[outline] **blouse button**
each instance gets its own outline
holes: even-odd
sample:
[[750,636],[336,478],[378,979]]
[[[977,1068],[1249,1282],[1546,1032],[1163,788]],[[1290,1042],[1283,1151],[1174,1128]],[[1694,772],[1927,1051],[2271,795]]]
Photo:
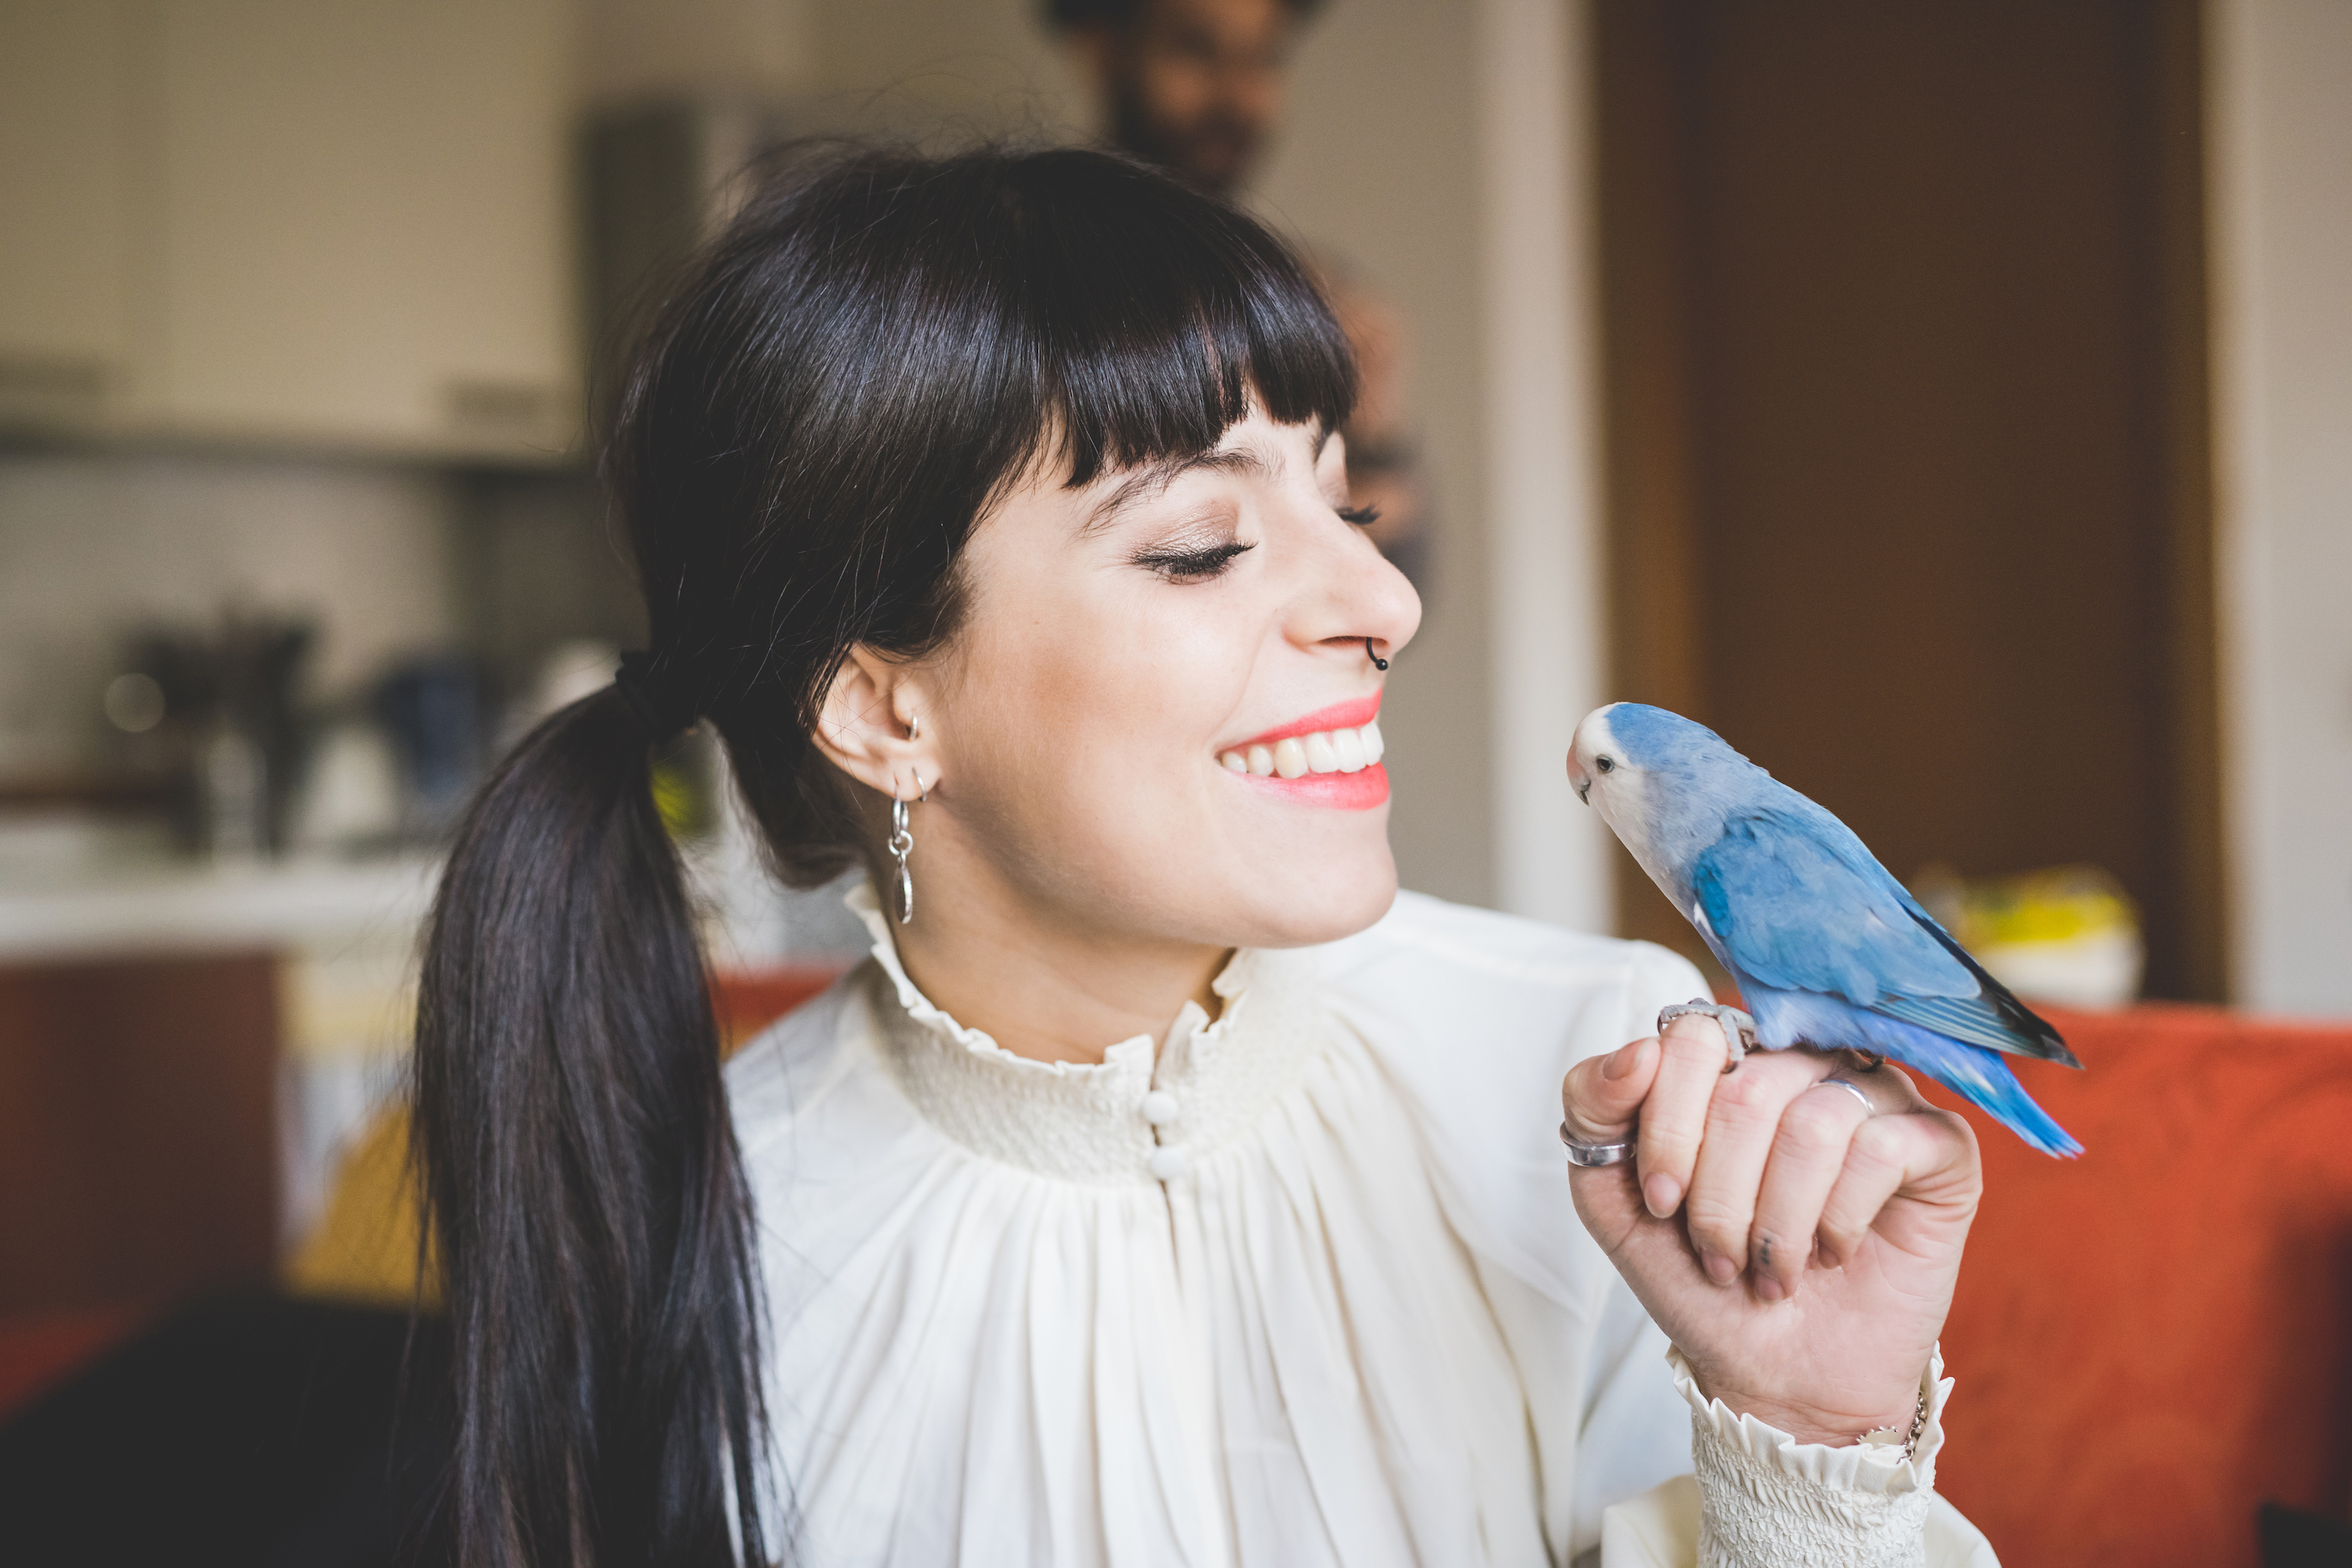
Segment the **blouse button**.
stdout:
[[1154,1179],[1163,1182],[1174,1181],[1181,1176],[1187,1169],[1189,1162],[1181,1152],[1173,1148],[1162,1147],[1154,1150],[1148,1159],[1148,1169]]
[[1167,1091],[1155,1089],[1146,1093],[1140,1103],[1140,1114],[1145,1121],[1154,1126],[1163,1126],[1173,1122],[1180,1112],[1177,1099]]

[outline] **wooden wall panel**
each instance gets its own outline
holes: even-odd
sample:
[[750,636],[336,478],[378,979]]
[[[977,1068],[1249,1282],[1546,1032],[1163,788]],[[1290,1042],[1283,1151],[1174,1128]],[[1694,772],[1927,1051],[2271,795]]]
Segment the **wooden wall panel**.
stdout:
[[[2204,374],[2196,14],[2190,0],[1601,0],[1599,45],[1618,693],[1687,711],[1845,818],[1903,879],[1937,861],[1979,876],[2087,860],[2116,873],[2147,914],[2152,994],[2218,998],[2222,992]],[[1690,941],[1634,872],[1622,900],[1629,931]]]

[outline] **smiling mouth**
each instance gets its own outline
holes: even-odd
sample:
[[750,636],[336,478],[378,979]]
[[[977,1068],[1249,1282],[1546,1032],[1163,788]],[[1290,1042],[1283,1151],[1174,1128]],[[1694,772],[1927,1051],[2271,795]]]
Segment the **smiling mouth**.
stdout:
[[1269,745],[1262,742],[1223,752],[1219,760],[1228,771],[1291,780],[1313,774],[1354,773],[1379,763],[1385,747],[1376,719],[1359,727],[1312,731],[1303,735],[1286,737]]
[[1218,761],[1227,771],[1267,778],[1292,780],[1317,774],[1353,774],[1380,763],[1385,746],[1376,720],[1381,694],[1375,694],[1329,706],[1221,752]]

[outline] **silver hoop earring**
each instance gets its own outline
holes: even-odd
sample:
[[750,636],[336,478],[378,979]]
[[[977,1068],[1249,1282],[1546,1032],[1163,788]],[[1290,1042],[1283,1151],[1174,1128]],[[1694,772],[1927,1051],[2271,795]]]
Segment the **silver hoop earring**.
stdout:
[[909,804],[893,791],[892,832],[887,847],[897,863],[898,921],[901,926],[911,922],[914,907],[914,887],[908,865],[908,858],[914,844],[909,829]]

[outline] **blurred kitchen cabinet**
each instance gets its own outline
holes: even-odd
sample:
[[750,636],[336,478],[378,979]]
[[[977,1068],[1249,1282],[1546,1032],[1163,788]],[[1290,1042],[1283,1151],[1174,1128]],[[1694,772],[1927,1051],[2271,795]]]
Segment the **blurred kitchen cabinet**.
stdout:
[[278,958],[266,952],[0,966],[0,1314],[80,1307],[126,1300],[161,1300],[223,1283],[266,1279],[274,1266],[278,1237],[279,1137],[278,1125],[280,990]]
[[132,340],[131,266],[134,202],[126,6],[119,0],[0,0],[0,419],[11,425],[77,425],[93,421],[127,382]]
[[0,0],[0,352],[42,385],[90,386],[91,426],[113,434],[529,460],[560,456],[580,425],[567,123],[568,0],[153,0],[142,5]]
[[561,447],[576,426],[564,93],[567,7],[558,0],[390,0],[320,5],[314,0],[167,0],[156,7],[157,116],[162,125],[162,350],[143,387],[162,422],[205,429],[488,450]]

